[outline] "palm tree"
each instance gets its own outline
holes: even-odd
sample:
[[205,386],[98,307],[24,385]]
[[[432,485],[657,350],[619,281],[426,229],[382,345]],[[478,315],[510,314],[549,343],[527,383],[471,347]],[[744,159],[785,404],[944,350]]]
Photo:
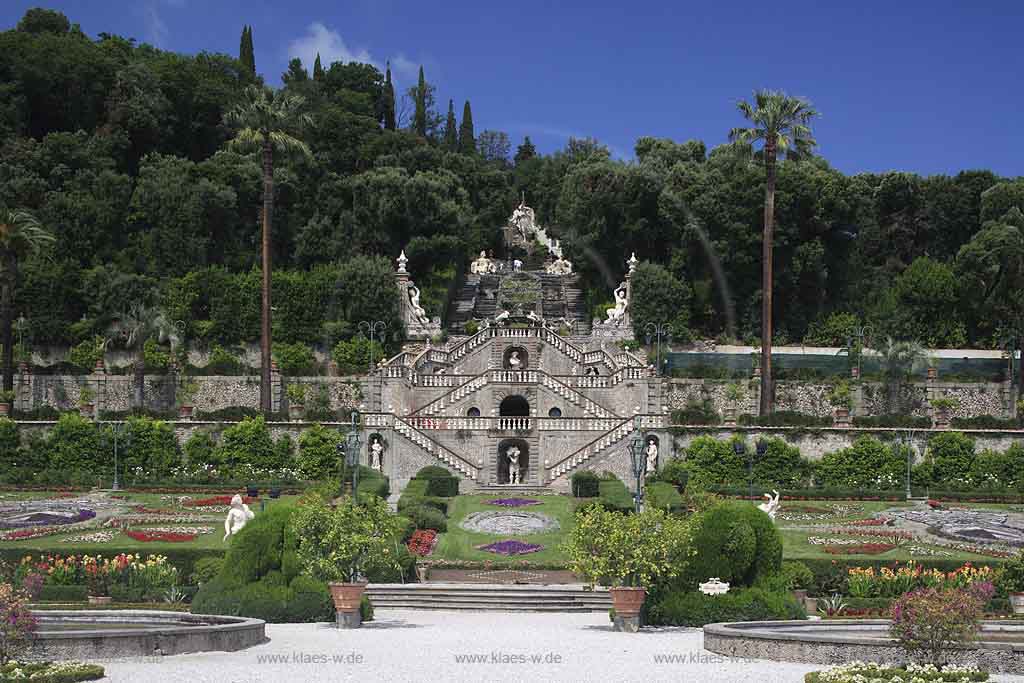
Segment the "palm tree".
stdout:
[[144,348],[147,341],[154,338],[158,343],[169,343],[173,350],[181,341],[178,328],[162,309],[134,303],[128,310],[123,312],[111,325],[108,331],[108,340],[121,344],[135,353],[135,360],[133,364],[134,382],[134,392],[133,401],[135,408],[144,408],[145,357]]
[[739,110],[754,126],[747,128],[733,128],[729,134],[729,140],[740,149],[750,153],[757,142],[762,142],[762,158],[766,171],[766,181],[762,254],[762,341],[760,415],[766,415],[772,411],[773,393],[771,361],[772,337],[772,254],[777,155],[782,152],[789,158],[807,155],[816,144],[809,126],[811,120],[818,114],[805,99],[789,96],[779,91],[759,90],[754,92],[754,105],[742,100],[738,103]]
[[311,151],[305,143],[291,134],[312,123],[311,116],[300,112],[306,102],[303,97],[280,91],[276,92],[264,86],[252,85],[245,90],[245,100],[225,114],[225,123],[239,130],[229,144],[235,147],[255,147],[261,150],[263,171],[262,246],[262,282],[261,381],[260,398],[261,410],[266,413],[271,412],[271,242],[270,237],[273,206],[273,168],[275,151],[285,153],[298,153],[304,156],[311,156]]
[[906,406],[901,398],[902,388],[912,380],[914,373],[919,372],[928,362],[927,350],[919,343],[915,341],[894,341],[890,336],[877,350],[880,357],[881,369],[887,392],[888,411],[895,412],[905,409],[909,410],[912,406]]
[[2,329],[3,357],[3,390],[13,390],[13,323],[14,291],[17,284],[19,269],[19,262],[31,254],[39,252],[47,246],[55,241],[55,236],[50,232],[28,211],[0,209],[0,325]]

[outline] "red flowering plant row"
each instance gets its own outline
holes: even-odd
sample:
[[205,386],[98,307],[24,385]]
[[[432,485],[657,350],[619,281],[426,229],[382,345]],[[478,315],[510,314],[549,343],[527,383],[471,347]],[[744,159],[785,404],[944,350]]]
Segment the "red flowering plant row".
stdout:
[[152,530],[125,530],[124,533],[134,540],[142,542],[187,542],[195,540],[197,534],[176,532]]
[[407,547],[412,554],[419,556],[428,556],[432,552],[437,540],[437,531],[430,529],[422,529],[415,531],[407,543]]
[[855,520],[846,523],[852,526],[883,526],[891,524],[892,522],[891,518],[881,517],[875,518]]

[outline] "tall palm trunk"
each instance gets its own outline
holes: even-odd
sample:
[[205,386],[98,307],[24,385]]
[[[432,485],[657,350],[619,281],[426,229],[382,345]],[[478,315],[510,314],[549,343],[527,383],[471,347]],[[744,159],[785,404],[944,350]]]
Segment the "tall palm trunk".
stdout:
[[3,358],[3,389],[7,391],[13,390],[13,291],[17,276],[16,270],[17,264],[15,260],[8,255],[5,255],[4,274],[3,281],[0,285],[0,311],[2,330]]
[[772,344],[772,294],[773,272],[772,256],[774,211],[774,200],[776,180],[776,147],[774,138],[769,136],[764,149],[766,168],[766,183],[762,253],[762,333],[761,384],[759,414],[763,416],[771,413],[773,402],[773,389],[771,360]]
[[263,199],[262,222],[262,308],[260,405],[263,412],[269,415],[272,407],[271,398],[271,245],[270,237],[273,200],[273,150],[269,135],[265,133],[263,145]]

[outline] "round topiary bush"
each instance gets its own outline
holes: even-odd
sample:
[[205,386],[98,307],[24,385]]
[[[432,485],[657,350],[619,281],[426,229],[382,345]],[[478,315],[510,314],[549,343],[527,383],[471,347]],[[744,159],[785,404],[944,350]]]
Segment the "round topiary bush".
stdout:
[[780,570],[782,559],[782,539],[772,520],[763,512],[749,503],[732,501],[714,506],[694,519],[693,542],[695,554],[690,560],[684,576],[683,588],[695,590],[698,584],[712,577],[717,577],[736,586],[751,586],[761,577],[775,574]]

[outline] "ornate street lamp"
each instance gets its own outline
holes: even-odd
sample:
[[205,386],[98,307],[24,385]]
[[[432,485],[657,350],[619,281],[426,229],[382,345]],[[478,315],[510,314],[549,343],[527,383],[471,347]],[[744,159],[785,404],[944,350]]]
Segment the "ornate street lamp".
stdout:
[[635,496],[635,511],[639,513],[641,511],[642,489],[643,478],[646,472],[646,458],[644,452],[644,442],[641,431],[641,418],[638,416],[634,418],[634,436],[629,445],[632,469],[636,481]]
[[[112,436],[112,440],[114,460],[114,469],[112,486],[112,490],[116,491],[120,490],[119,473],[118,446],[118,438],[123,432],[126,425],[122,422],[110,422],[109,426]],[[126,439],[127,445],[130,445],[131,435],[129,434]]]
[[[358,471],[360,460],[360,450],[361,440],[359,430],[359,411],[352,411],[350,423],[343,442],[337,444],[338,455],[345,458],[345,463],[352,472],[352,490],[353,500],[357,503]],[[342,475],[340,484],[341,488],[340,494],[344,496],[344,479]]]
[[669,323],[659,323],[649,322],[645,327],[647,344],[651,345],[652,339],[656,337],[656,350],[657,368],[659,376],[663,375],[661,360],[661,354],[662,340],[664,337],[666,345],[670,344],[672,335]]
[[[870,339],[872,332],[872,328],[868,325],[854,325],[850,329],[847,339],[847,343],[848,355],[853,353],[855,347],[857,350],[857,357],[856,366],[858,379],[861,375],[861,360],[867,343],[870,343]],[[857,347],[854,346],[854,338],[857,338]]]
[[[384,344],[384,334],[388,324],[384,321],[361,321],[359,324],[359,329],[368,335],[370,341],[369,354],[370,363],[369,372],[372,375],[376,368],[374,361],[374,350],[373,343],[375,339],[379,339],[383,349]],[[378,394],[378,403],[382,404],[383,373],[380,373],[380,382]],[[378,410],[382,409],[382,405],[378,406]]]
[[902,436],[901,440],[906,448],[907,452],[907,464],[905,488],[906,494],[906,498],[909,502],[912,496],[911,481],[912,464],[914,457],[913,440],[914,430],[907,430]]

